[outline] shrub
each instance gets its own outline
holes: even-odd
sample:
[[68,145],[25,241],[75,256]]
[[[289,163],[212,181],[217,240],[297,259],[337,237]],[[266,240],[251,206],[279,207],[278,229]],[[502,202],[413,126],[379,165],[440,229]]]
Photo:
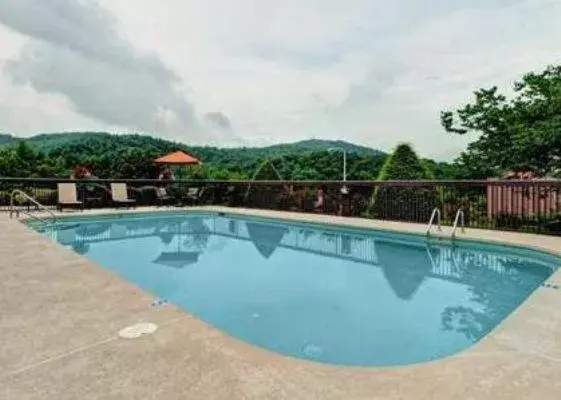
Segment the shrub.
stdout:
[[[369,216],[374,218],[426,222],[433,208],[439,206],[438,193],[435,187],[406,187],[387,185],[382,184],[376,188],[370,202],[369,211]],[[379,174],[377,181],[400,180],[430,180],[435,178],[430,171],[417,156],[409,144],[400,144],[386,161]]]

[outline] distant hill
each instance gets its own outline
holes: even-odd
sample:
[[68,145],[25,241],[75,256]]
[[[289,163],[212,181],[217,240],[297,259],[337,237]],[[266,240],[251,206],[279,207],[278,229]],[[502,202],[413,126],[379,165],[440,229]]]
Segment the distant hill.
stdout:
[[379,150],[341,140],[308,139],[292,143],[278,144],[260,148],[260,150],[277,154],[324,151],[335,149],[339,149],[362,156],[378,156],[386,154]]
[[[274,160],[276,170],[280,172],[282,177],[289,179],[340,179],[342,175],[342,158],[340,153],[327,151],[336,148],[348,151],[348,164],[347,175],[349,179],[370,179],[377,174],[378,170],[386,155],[380,151],[348,142],[312,139],[299,142],[260,147],[221,148],[206,146],[194,146],[149,136],[132,134],[118,135],[100,132],[77,132],[75,133],[62,133],[42,134],[23,139],[4,134],[0,136],[0,176],[65,176],[78,164],[88,165],[99,177],[115,177],[140,178],[157,176],[157,169],[152,160],[169,152],[180,150],[188,152],[204,162],[204,172],[194,168],[189,170],[194,176],[221,179],[252,177],[266,160]],[[32,153],[37,154],[35,161],[30,159],[31,155],[26,155],[27,160],[18,167],[6,157],[2,166],[2,150],[19,143],[24,143]]]
[[221,152],[228,152],[239,156],[243,155],[253,158],[260,158],[293,154],[301,154],[328,150],[337,148],[345,150],[350,153],[363,156],[383,156],[384,152],[364,146],[341,140],[330,140],[312,139],[289,143],[279,144],[263,147],[220,148],[207,146],[190,146],[186,144],[175,142],[146,135],[114,135],[102,132],[73,132],[71,133],[57,133],[41,134],[23,139],[18,138],[8,134],[0,134],[0,145],[9,145],[22,140],[44,153],[50,153],[64,147],[79,145],[91,142],[98,144],[103,141],[110,142],[114,145],[122,145],[126,147],[146,146],[164,151],[170,151],[174,149],[188,150],[194,153]]
[[13,143],[15,139],[12,135],[0,133],[0,146],[3,145]]
[[[340,153],[327,151],[335,148],[347,150],[347,179],[352,180],[369,180],[377,177],[387,155],[382,151],[344,141],[312,139],[263,147],[220,148],[207,146],[194,146],[149,136],[136,134],[118,135],[101,132],[75,132],[42,134],[23,139],[0,133],[0,176],[24,177],[31,176],[45,177],[66,176],[78,165],[88,165],[98,177],[135,178],[158,177],[158,167],[154,165],[153,159],[170,152],[180,150],[190,153],[204,162],[204,168],[189,168],[190,177],[197,179],[239,179],[250,178],[263,167],[264,160],[274,160],[275,168],[284,179],[305,180],[334,180],[342,178],[342,158]],[[438,179],[456,179],[455,166],[430,160],[422,160]],[[15,147],[19,142],[27,145]]]

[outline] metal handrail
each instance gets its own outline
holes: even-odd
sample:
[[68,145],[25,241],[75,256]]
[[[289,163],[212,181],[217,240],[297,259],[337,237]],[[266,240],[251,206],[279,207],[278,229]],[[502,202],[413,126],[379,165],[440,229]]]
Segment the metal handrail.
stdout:
[[433,210],[426,231],[426,235],[429,236],[430,234],[431,229],[434,222],[435,217],[437,217],[437,230],[440,231],[442,230],[441,225],[441,213],[439,208],[438,207],[434,209]]
[[459,221],[461,224],[461,233],[465,233],[465,215],[463,210],[462,209],[458,209],[455,219],[454,223],[451,237],[454,238],[455,236]]
[[[11,219],[14,212],[16,213],[16,217],[19,217],[19,213],[22,212],[32,218],[42,222],[51,222],[55,223],[57,219],[56,215],[49,209],[45,206],[26,193],[18,189],[16,189],[11,192],[10,201],[10,205],[9,214]],[[45,211],[50,214],[52,218],[41,218],[35,215],[30,212],[26,212],[18,209],[17,211],[15,208],[14,201],[16,193],[24,197],[24,198],[32,203],[40,209]]]

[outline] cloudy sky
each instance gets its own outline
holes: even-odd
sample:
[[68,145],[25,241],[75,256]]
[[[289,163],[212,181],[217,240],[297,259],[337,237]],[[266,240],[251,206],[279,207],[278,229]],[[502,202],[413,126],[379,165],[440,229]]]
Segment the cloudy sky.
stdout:
[[117,132],[141,131],[194,144],[259,145],[310,138],[344,139],[389,151],[398,141],[411,141],[422,155],[451,160],[472,139],[445,134],[439,124],[439,111],[468,102],[474,89],[495,84],[505,88],[523,73],[561,62],[561,0],[130,0],[0,0],[0,131],[26,136],[38,132],[97,130]]

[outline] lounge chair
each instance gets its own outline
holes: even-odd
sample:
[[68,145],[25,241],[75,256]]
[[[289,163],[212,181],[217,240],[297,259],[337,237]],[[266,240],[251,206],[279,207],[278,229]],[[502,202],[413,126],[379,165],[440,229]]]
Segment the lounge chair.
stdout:
[[168,204],[173,204],[175,200],[174,197],[169,195],[167,191],[164,187],[157,187],[159,188],[155,188],[157,204],[161,206]]
[[59,211],[62,211],[64,207],[73,208],[79,208],[83,209],[83,203],[77,199],[77,191],[75,183],[58,183],[58,198],[57,207]]
[[125,183],[111,183],[111,196],[113,205],[118,206],[136,206],[136,201],[128,197],[127,187]]
[[187,191],[186,195],[184,198],[185,203],[188,205],[197,205],[201,204],[202,197],[205,191],[205,187],[190,187]]

